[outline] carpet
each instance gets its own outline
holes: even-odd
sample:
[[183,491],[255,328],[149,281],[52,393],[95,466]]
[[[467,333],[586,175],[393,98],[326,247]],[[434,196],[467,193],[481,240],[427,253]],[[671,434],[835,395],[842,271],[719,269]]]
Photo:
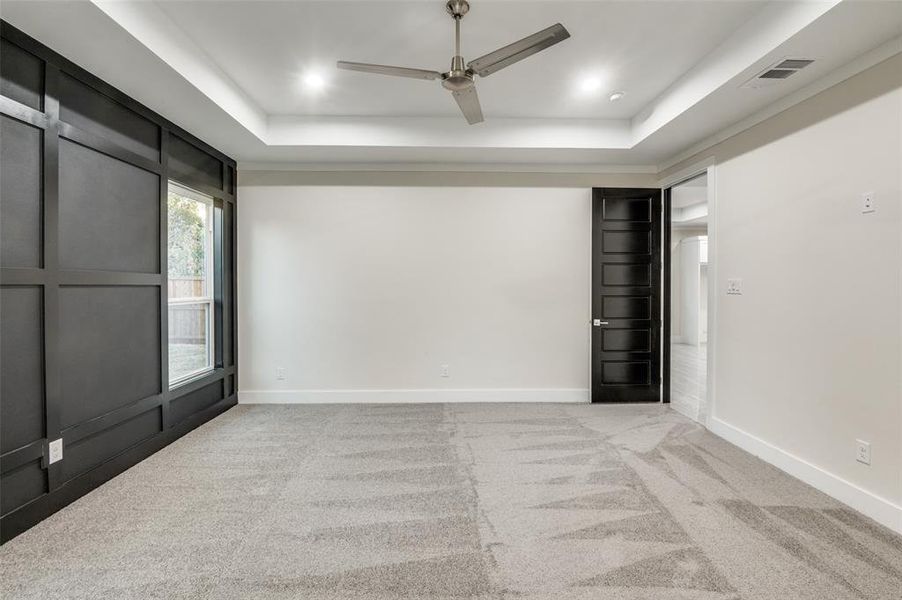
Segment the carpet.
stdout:
[[5,600],[38,598],[95,599],[396,599],[752,600],[899,599],[902,595],[902,538],[804,484],[731,445],[662,405],[468,404],[397,405],[240,405],[177,441],[0,548],[0,596]]

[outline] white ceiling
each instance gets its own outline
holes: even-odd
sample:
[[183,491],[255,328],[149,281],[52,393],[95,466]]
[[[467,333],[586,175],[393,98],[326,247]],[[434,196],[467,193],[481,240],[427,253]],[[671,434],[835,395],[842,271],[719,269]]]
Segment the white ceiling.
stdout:
[[[436,82],[392,78],[342,71],[333,66],[338,59],[448,71],[453,51],[453,21],[440,0],[403,1],[249,2],[215,3],[194,0],[157,2],[167,15],[194,39],[238,85],[269,115],[437,116],[458,117],[458,110],[451,96]],[[571,39],[478,82],[484,113],[490,118],[504,117],[620,119],[630,118],[764,6],[764,2],[656,1],[598,2],[575,1],[512,2],[473,0],[470,12],[462,20],[462,51],[466,59],[472,59],[560,21],[571,32]],[[330,85],[322,95],[304,93],[298,82],[308,69],[320,73]],[[579,92],[579,80],[588,76],[599,77],[603,94],[587,98]],[[617,103],[606,100],[613,90],[625,90],[628,94]]]
[[[36,2],[4,0],[0,6],[1,17],[239,160],[243,167],[279,164],[289,168],[406,168],[592,171],[619,168],[653,171],[715,134],[831,85],[902,50],[902,2],[844,0],[703,2],[471,0],[473,8],[463,21],[463,54],[470,59],[559,21],[571,31],[571,39],[477,82],[487,122],[469,127],[439,83],[339,71],[332,67],[337,59],[446,70],[452,51],[452,23],[441,0],[292,2],[239,0],[75,0]],[[817,59],[814,64],[782,84],[763,90],[742,89],[740,84],[770,64],[786,56]],[[311,70],[320,73],[328,82],[321,95],[310,94],[299,82]],[[603,81],[595,95],[578,93],[578,82],[588,75]],[[623,100],[612,104],[605,97],[613,90],[627,91]]]

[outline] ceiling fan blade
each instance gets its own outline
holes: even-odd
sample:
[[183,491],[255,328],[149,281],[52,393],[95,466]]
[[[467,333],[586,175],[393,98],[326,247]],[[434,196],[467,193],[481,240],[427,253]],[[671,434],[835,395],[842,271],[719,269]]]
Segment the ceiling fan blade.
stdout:
[[437,71],[391,66],[373,64],[342,61],[338,61],[337,66],[340,69],[395,76],[429,80],[437,79],[441,77],[441,73]]
[[570,37],[569,32],[559,23],[476,59],[468,63],[468,69],[481,77],[485,77],[562,41]]
[[465,89],[452,92],[453,95],[461,111],[470,125],[483,122],[484,118],[478,96],[475,86],[471,86]]

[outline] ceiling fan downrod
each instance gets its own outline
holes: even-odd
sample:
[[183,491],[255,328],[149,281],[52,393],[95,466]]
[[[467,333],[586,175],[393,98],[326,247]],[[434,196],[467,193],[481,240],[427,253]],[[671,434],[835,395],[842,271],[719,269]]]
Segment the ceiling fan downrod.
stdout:
[[442,86],[452,91],[458,91],[467,89],[473,86],[474,82],[473,74],[467,70],[465,63],[460,50],[460,22],[463,17],[469,10],[469,2],[466,0],[448,0],[446,4],[446,10],[453,18],[455,22],[455,54],[452,59],[450,70],[446,73],[442,74]]

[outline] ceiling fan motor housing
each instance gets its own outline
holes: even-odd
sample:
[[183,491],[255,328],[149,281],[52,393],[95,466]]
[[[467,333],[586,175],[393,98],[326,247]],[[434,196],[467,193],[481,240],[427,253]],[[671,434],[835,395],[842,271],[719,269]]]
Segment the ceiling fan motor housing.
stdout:
[[442,86],[452,91],[458,91],[466,89],[474,85],[474,79],[472,74],[465,68],[463,57],[458,55],[453,57],[450,71],[446,73],[442,74]]

